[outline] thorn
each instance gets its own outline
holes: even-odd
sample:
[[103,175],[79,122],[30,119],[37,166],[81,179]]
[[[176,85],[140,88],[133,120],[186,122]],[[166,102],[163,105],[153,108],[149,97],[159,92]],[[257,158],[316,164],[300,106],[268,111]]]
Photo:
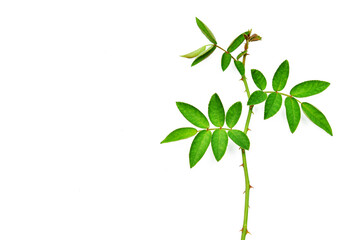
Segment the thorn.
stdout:
[[241,164],[240,167],[243,167],[243,164]]
[[246,193],[246,189],[243,193],[244,195]]
[[249,129],[248,127],[248,131],[251,131],[250,127]]
[[253,186],[249,185],[249,188],[255,188]]
[[[246,229],[246,234],[250,234],[251,236],[251,233],[247,230]],[[240,231],[241,233],[243,231],[243,227]]]

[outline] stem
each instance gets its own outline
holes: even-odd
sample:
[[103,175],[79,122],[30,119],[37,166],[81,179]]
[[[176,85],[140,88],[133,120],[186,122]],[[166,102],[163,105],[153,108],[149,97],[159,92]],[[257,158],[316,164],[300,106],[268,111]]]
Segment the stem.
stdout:
[[[248,232],[247,228],[248,216],[249,203],[250,187],[250,183],[248,171],[247,164],[245,149],[241,149],[242,153],[242,158],[243,162],[242,165],[244,169],[245,185],[245,199],[244,214],[244,218],[243,223],[241,240],[245,240],[246,235]],[[252,113],[253,105],[251,105],[248,112],[247,119],[245,124],[244,133],[246,134],[249,128],[249,125]]]
[[[249,100],[250,96],[250,93],[249,88],[247,82],[247,80],[245,75],[245,73],[243,77],[242,75],[242,80],[244,83],[248,98]],[[244,51],[247,51],[248,50],[249,42],[248,40],[247,40],[244,47]],[[242,61],[245,68],[246,56],[249,54],[245,53],[243,57],[243,61]]]
[[209,128],[206,130],[215,130],[219,129],[228,130],[232,130],[232,128],[224,128],[220,127],[222,128]]
[[227,53],[229,53],[231,57],[234,61],[237,61],[236,58],[231,55],[228,51],[217,45],[213,45],[216,47]]
[[[249,233],[247,227],[248,217],[249,203],[250,187],[250,183],[247,164],[245,149],[241,149],[242,153],[242,159],[243,161],[242,165],[244,170],[245,184],[245,197],[244,216],[243,223],[241,240],[245,240],[247,232],[248,233]],[[249,126],[250,121],[252,113],[253,105],[251,105],[248,112],[247,119],[245,125],[244,131],[245,135],[248,132]],[[242,79],[243,81],[245,86],[248,98],[249,100],[250,96],[250,93],[248,85],[246,80],[245,73]],[[248,39],[245,44],[244,51],[248,50],[249,43]],[[245,67],[246,58],[247,54],[246,53],[243,57],[243,64]]]
[[242,155],[244,171],[246,188],[245,189],[245,201],[244,216],[241,240],[245,240],[246,236],[246,235],[248,232],[247,228],[248,216],[249,202],[250,186],[249,177],[248,173],[246,157],[245,151],[246,150],[242,149]]
[[[248,215],[249,205],[250,183],[247,165],[245,149],[241,149],[242,153],[242,157],[243,163],[242,165],[244,169],[245,185],[245,199],[244,216],[241,240],[245,240],[247,232],[248,233],[249,233],[247,229]],[[244,131],[245,135],[247,133],[249,129],[249,125],[252,113],[253,105],[251,105],[248,112],[247,119],[245,125]],[[241,79],[244,83],[248,99],[250,98],[250,92],[245,74],[244,74]],[[235,59],[229,52],[217,45],[214,45],[218,48],[225,52],[230,54],[231,58],[235,61],[236,61],[236,57]],[[249,41],[250,40],[246,40],[244,51],[248,51]],[[243,65],[245,66],[246,59],[247,53],[243,55]]]
[[278,93],[278,94],[293,98],[298,102],[301,104],[302,102],[295,98],[291,95],[279,92],[273,91],[264,91],[264,93]]

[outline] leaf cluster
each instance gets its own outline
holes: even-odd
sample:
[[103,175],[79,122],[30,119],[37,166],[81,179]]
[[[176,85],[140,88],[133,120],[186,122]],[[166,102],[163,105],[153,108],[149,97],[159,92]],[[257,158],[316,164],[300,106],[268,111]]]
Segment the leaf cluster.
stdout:
[[[192,142],[189,153],[189,161],[191,169],[197,164],[203,156],[211,144],[212,151],[217,161],[221,160],[225,153],[228,145],[228,137],[241,148],[249,150],[250,146],[250,141],[247,135],[242,131],[232,128],[236,125],[240,118],[242,110],[242,104],[240,101],[236,102],[228,109],[226,113],[219,96],[215,93],[211,98],[208,105],[208,116],[211,123],[217,128],[210,128],[210,124],[208,118],[197,108],[189,104],[182,102],[177,102],[176,105],[183,116],[192,124],[201,129],[197,129],[192,127],[187,127],[179,128],[171,132],[161,143],[166,143],[189,138],[195,136]],[[225,123],[228,128],[224,128]]]
[[302,98],[312,96],[321,93],[331,84],[327,82],[318,80],[311,80],[300,83],[295,86],[290,90],[290,94],[285,94],[280,92],[286,85],[289,75],[289,63],[286,59],[280,65],[276,71],[272,79],[272,87],[273,91],[264,91],[266,87],[267,83],[265,76],[258,69],[251,69],[251,75],[254,82],[258,89],[251,94],[247,104],[251,106],[265,102],[264,119],[268,119],[276,114],[280,109],[282,105],[282,96],[286,96],[284,105],[286,110],[287,121],[291,132],[294,133],[300,121],[301,115],[299,103],[301,104],[301,108],[305,115],[315,124],[324,130],[329,134],[332,135],[332,130],[330,125],[323,113],[318,109],[309,103],[305,102],[301,102],[298,98]]

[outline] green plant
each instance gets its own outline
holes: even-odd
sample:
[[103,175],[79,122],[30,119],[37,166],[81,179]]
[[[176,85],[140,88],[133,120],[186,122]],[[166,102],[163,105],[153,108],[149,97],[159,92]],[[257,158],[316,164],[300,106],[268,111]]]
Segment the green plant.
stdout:
[[[244,216],[241,239],[244,240],[249,231],[247,226],[249,203],[250,183],[247,164],[246,152],[250,147],[250,141],[247,135],[254,106],[265,101],[264,119],[267,119],[275,115],[280,109],[282,105],[282,98],[286,97],[284,102],[287,120],[291,133],[294,133],[300,121],[301,114],[300,110],[300,106],[305,115],[316,125],[332,136],[332,130],[326,118],[322,112],[311,104],[306,102],[302,102],[298,99],[308,97],[322,92],[331,84],[327,82],[316,80],[305,81],[293,87],[289,94],[281,92],[284,88],[287,82],[289,74],[289,62],[286,60],[282,62],[276,71],[272,79],[272,91],[265,91],[267,81],[264,75],[258,69],[251,69],[251,75],[254,82],[258,89],[251,93],[249,89],[245,72],[245,64],[248,53],[249,43],[261,40],[260,36],[252,33],[251,29],[239,35],[229,46],[226,50],[218,45],[216,39],[211,31],[203,22],[196,18],[196,22],[201,31],[208,39],[211,43],[181,57],[194,58],[191,67],[201,62],[211,55],[217,48],[223,51],[221,62],[221,67],[224,72],[232,61],[239,72],[245,87],[248,99],[247,104],[248,110],[244,130],[234,129],[241,115],[243,106],[240,101],[235,103],[225,112],[223,105],[219,97],[216,93],[211,97],[208,107],[208,114],[210,121],[215,127],[212,128],[207,118],[203,113],[193,106],[189,104],[181,102],[176,103],[179,110],[187,120],[199,129],[189,127],[176,129],[167,136],[161,143],[165,143],[184,139],[195,136],[190,148],[189,156],[190,168],[194,167],[204,155],[210,144],[216,160],[220,162],[226,151],[229,138],[240,147],[242,156],[245,179],[245,199]],[[231,54],[244,42],[244,50],[239,53],[236,58]],[[227,127],[223,127],[226,123]]]

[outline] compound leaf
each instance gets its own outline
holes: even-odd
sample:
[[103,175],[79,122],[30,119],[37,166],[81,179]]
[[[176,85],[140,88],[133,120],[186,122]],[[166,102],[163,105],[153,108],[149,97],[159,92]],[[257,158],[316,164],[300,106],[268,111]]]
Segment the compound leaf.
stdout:
[[240,117],[242,110],[242,104],[239,100],[239,102],[234,103],[228,110],[226,114],[226,123],[229,128],[233,128],[237,123]]
[[255,69],[251,69],[251,72],[252,78],[255,84],[260,90],[264,90],[266,88],[267,82],[265,77],[260,71]]
[[229,65],[231,61],[231,55],[229,53],[225,52],[224,52],[222,56],[221,63],[222,70],[225,71]]
[[196,58],[193,62],[191,66],[194,66],[204,60],[208,57],[215,51],[216,47],[214,45],[212,46],[206,50]]
[[265,103],[265,106],[264,119],[267,119],[273,116],[280,110],[282,103],[282,98],[280,94],[278,93],[270,93]]
[[212,137],[211,131],[203,130],[196,135],[191,145],[189,155],[190,168],[194,167],[204,155],[211,141],[211,135]]
[[213,94],[210,100],[208,107],[208,113],[210,120],[213,124],[213,125],[217,127],[221,127],[224,125],[225,117],[225,111],[222,103],[218,95],[216,93],[214,94]]
[[267,94],[260,90],[256,90],[258,91],[254,91],[250,96],[249,101],[248,99],[247,105],[253,105],[258,104],[266,100],[267,96]]
[[330,125],[323,113],[318,109],[309,103],[305,102],[304,101],[301,105],[301,107],[306,116],[315,124],[321,128],[325,131],[332,136],[332,130]]
[[214,44],[217,44],[216,40],[213,34],[209,28],[200,20],[197,18],[196,17],[196,22],[201,31],[209,40],[211,42]]
[[298,103],[296,99],[292,97],[286,97],[285,102],[286,114],[287,120],[291,133],[294,133],[300,121],[301,115],[300,108]]
[[289,64],[288,60],[285,60],[285,61],[281,63],[274,75],[273,77],[272,86],[275,92],[276,91],[281,91],[285,86],[287,82],[289,74]]
[[195,135],[196,135],[197,131],[195,128],[180,128],[171,132],[161,143],[166,143],[180,140],[185,139],[186,139]]
[[311,81],[306,81],[299,84],[295,86],[291,89],[290,94],[295,97],[306,97],[314,95],[320,93],[326,89],[330,84],[330,83],[324,81],[314,80],[309,80]]
[[181,57],[189,58],[193,58],[198,56],[206,50],[206,45],[194,51],[184,55],[181,55]]
[[203,113],[193,106],[189,104],[181,102],[176,102],[176,104],[179,110],[186,119],[191,123],[196,126],[200,128],[205,128],[205,129],[209,127],[209,122]]
[[220,161],[221,159],[224,155],[225,154],[228,143],[228,136],[225,130],[223,129],[218,129],[213,132],[211,140],[211,144],[213,152],[214,155],[217,161]]
[[243,132],[239,130],[229,130],[228,133],[228,135],[233,142],[242,148],[249,150],[250,144],[250,142],[246,134]]

